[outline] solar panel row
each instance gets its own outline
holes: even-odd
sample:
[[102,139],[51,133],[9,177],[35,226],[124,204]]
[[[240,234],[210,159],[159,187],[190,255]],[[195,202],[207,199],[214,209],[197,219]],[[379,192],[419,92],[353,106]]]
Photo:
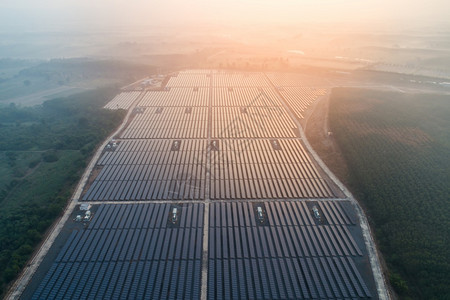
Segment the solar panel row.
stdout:
[[[188,140],[179,142],[180,147],[178,151],[171,151],[174,141],[134,141],[121,141],[116,151],[104,153],[98,164],[104,166],[82,200],[134,200],[169,199],[204,199],[205,181],[208,163],[206,154],[210,145],[204,140]],[[298,140],[281,140],[277,141],[259,140],[222,140],[216,142],[217,150],[210,153],[211,165],[210,198],[215,199],[295,198],[326,198],[335,196],[333,192],[317,171]],[[278,145],[280,150],[274,150],[274,141]]]
[[[285,201],[281,202],[273,201],[257,204],[264,208],[267,214],[267,218],[271,226],[309,226],[317,224],[310,209],[304,201]],[[219,203],[211,207],[210,210],[215,210],[209,221],[210,227],[253,227],[257,226],[254,203],[246,202],[241,203],[235,202]],[[331,201],[324,201],[314,202],[312,201],[308,203],[316,203],[322,207],[322,212],[326,214],[327,218],[329,224],[340,225],[356,225],[352,218],[348,215],[343,207],[347,202],[339,203]]]
[[[165,217],[169,216],[170,209],[173,205],[165,204],[166,205],[143,203],[142,204],[126,205],[119,204],[109,205],[100,205],[96,213],[96,217],[91,222],[89,228],[94,229],[118,229],[116,228],[126,229],[143,228],[141,229],[154,228],[165,228],[168,226],[163,221]],[[199,205],[183,204],[181,209],[183,211],[179,220],[180,227],[189,228],[198,228],[202,227],[203,215],[203,206]]]
[[174,142],[167,140],[122,141],[114,152],[105,152],[98,164],[105,165],[100,172],[82,199],[87,201],[116,200],[142,200],[171,199],[204,199],[206,174],[206,140],[197,140],[179,141],[179,150],[171,152]]
[[246,87],[245,88],[239,87],[227,88],[213,88],[212,91],[211,105],[215,107],[217,106],[232,107],[234,106],[241,107],[278,106],[282,106],[281,102],[279,101],[277,96],[272,89],[268,88]]
[[220,107],[212,108],[212,138],[254,138],[287,137],[296,137],[296,126],[283,107],[255,107],[249,106],[243,110],[237,107]]
[[362,252],[357,245],[347,228],[340,225],[315,225],[311,226],[299,226],[294,228],[282,226],[281,227],[271,226],[239,227],[218,227],[210,230],[210,238],[209,251],[210,258],[231,259],[239,257],[244,258],[306,257],[313,256],[362,256]]
[[[243,203],[233,204],[229,203],[225,204],[217,203],[210,208],[210,257],[222,258],[249,257],[290,257],[344,255],[361,256],[362,252],[346,225],[317,225],[311,217],[311,212],[303,205],[299,204],[291,206],[289,202],[270,203],[260,203],[265,209],[269,221],[268,226],[261,226],[255,222],[256,218],[252,205]],[[277,208],[286,213],[285,218],[297,218],[301,220],[298,224],[285,225],[273,224],[277,214]],[[299,225],[302,223],[309,223],[309,225]],[[226,248],[220,245],[229,245]]]
[[207,138],[208,116],[208,109],[205,107],[194,107],[187,113],[185,107],[163,107],[162,109],[158,107],[148,107],[144,113],[136,115],[131,122],[123,132],[120,137],[123,139],[129,139],[138,138],[142,139],[159,138]]
[[263,258],[241,259],[215,259],[209,261],[208,272],[208,299],[329,299],[372,298],[371,294],[356,268],[351,258],[347,257],[311,257],[309,258]]
[[174,299],[182,297],[188,299],[199,299],[201,274],[201,260],[203,233],[203,216],[204,206],[200,204],[184,204],[181,208],[180,222],[182,226],[175,228],[167,226],[172,205],[167,204],[141,204],[137,205],[101,205],[95,214],[93,221],[86,230],[74,231],[67,241],[50,269],[33,295],[33,299]]
[[[145,140],[143,139],[137,139],[133,140],[122,140],[118,142],[117,147],[114,151],[117,152],[166,152],[166,148],[167,143],[171,143],[166,140],[150,139]],[[204,140],[184,140],[181,144],[180,150],[187,151],[193,151],[197,149],[199,144],[204,145]]]
[[[267,202],[263,203],[213,203],[210,208],[208,287],[208,299],[248,298],[263,299],[299,299],[322,298],[339,299],[351,297],[368,298],[371,294],[354,263],[354,258],[364,255],[347,227],[356,225],[317,225],[305,202]],[[351,223],[339,205],[328,201],[322,203],[324,209],[328,209],[329,216],[339,217],[344,222]],[[263,206],[268,218],[268,224],[258,224],[256,214],[256,206]]]
[[140,106],[172,107],[181,106],[190,106],[194,107],[201,106],[208,106],[209,102],[209,95],[210,91],[209,88],[194,88],[172,88],[167,91],[149,91],[145,94],[143,98],[139,103]]
[[326,94],[326,90],[324,89],[309,88],[303,87],[283,87],[280,93],[286,102],[298,118],[303,118],[303,112],[313,103],[320,97]]
[[265,77],[262,73],[245,73],[237,72],[239,73],[225,72],[227,73],[215,72],[211,73],[205,72],[200,74],[198,73],[189,73],[181,72],[171,77],[167,84],[168,87],[200,87],[209,86],[211,81],[211,75],[215,75],[212,78],[212,85],[215,87],[258,87],[267,86],[268,83]]
[[[211,151],[211,170],[210,195],[211,199],[270,198],[325,198],[334,197],[334,193],[325,181],[321,177],[298,140],[281,140],[277,141],[259,140],[225,140],[218,143],[219,151]],[[274,143],[278,147],[282,150],[274,150]]]
[[93,183],[89,191],[83,196],[83,201],[112,201],[147,200],[183,200],[190,199],[192,200],[205,199],[205,191],[204,180],[197,179],[190,177],[187,179],[182,179],[180,175],[180,178],[176,178],[169,180],[155,180],[129,181],[125,180],[121,181],[97,181]]
[[160,165],[151,165],[147,166],[137,165],[109,165],[103,168],[99,176],[97,177],[99,181],[109,181],[114,180],[129,181],[156,180],[167,173],[166,180],[182,180],[195,178],[204,180],[205,173],[203,168],[198,169],[198,165],[194,165],[194,172],[190,171],[190,178],[187,174],[183,174],[183,171],[187,169],[183,166],[189,166],[189,164],[169,164],[171,163],[162,165],[166,168],[161,168]]
[[[254,203],[211,203],[209,238],[208,295],[210,299],[235,298],[280,299],[370,297],[370,291],[352,259],[353,255],[362,255],[345,225],[315,225],[304,202],[272,202],[264,203],[268,218],[271,226],[257,226],[254,216]],[[138,298],[173,299],[183,297],[190,299],[199,299],[200,285],[204,205],[198,204],[185,204],[181,207],[180,228],[172,228],[167,225],[172,206],[168,204],[137,204],[133,205],[100,205],[87,230],[73,232],[32,298],[97,299],[101,298],[134,299]],[[340,239],[320,240],[326,236],[324,232],[341,235]],[[286,225],[282,225],[281,215],[285,215]],[[291,211],[282,208],[297,207]]]
[[151,164],[189,164],[195,162],[201,162],[203,163],[206,158],[202,154],[208,146],[207,142],[204,140],[185,140],[179,141],[179,146],[178,151],[170,151],[175,141],[163,140],[124,140],[119,143],[114,152],[104,152],[96,165],[108,165]]
[[48,274],[43,280],[41,285],[31,299],[200,299],[200,281],[201,267],[201,262],[192,260],[175,260],[161,261],[155,260],[151,261],[111,262],[107,263],[95,262],[63,263],[53,264],[54,272]]

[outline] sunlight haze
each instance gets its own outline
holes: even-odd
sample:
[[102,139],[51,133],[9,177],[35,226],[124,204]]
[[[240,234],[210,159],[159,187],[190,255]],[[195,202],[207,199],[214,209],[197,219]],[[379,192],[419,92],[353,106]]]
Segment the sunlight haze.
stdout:
[[411,1],[402,0],[398,1],[381,0],[377,1],[335,0],[316,1],[310,0],[296,1],[292,0],[276,1],[270,0],[256,1],[252,0],[240,1],[233,0],[227,1],[208,1],[204,0],[190,1],[171,0],[167,1],[151,1],[141,0],[129,1],[117,0],[113,1],[107,0],[88,1],[84,0],[69,0],[65,1],[49,0],[38,1],[20,0],[7,0],[0,3],[0,26],[4,31],[8,28],[27,31],[44,30],[58,30],[64,28],[79,30],[93,30],[92,26],[98,29],[121,26],[168,26],[192,24],[217,23],[232,25],[241,24],[315,22],[372,22],[392,24],[398,22],[414,26],[423,25],[428,25],[447,21],[450,4],[444,0],[428,1],[419,0]]
[[435,0],[0,0],[0,299],[187,299],[198,300],[233,299],[447,299],[450,294],[450,188],[450,1]]

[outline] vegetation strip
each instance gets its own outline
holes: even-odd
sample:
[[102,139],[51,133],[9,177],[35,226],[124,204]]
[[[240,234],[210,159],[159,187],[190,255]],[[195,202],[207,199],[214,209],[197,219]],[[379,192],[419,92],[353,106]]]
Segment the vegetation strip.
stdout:
[[366,209],[376,234],[376,238],[388,266],[390,281],[397,293],[404,297],[427,299],[436,299],[443,295],[449,295],[450,280],[450,253],[448,249],[448,238],[450,234],[450,214],[448,202],[450,195],[448,180],[450,173],[450,159],[448,155],[450,146],[450,128],[448,96],[433,94],[404,94],[378,91],[340,88],[333,91],[330,107],[330,123],[331,129],[348,165],[350,187]]

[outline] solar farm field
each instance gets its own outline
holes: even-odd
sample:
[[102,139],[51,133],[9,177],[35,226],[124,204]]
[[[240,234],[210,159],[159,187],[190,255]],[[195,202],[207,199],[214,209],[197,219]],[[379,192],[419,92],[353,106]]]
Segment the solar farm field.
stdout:
[[[294,86],[292,94],[285,95],[277,88],[275,75],[270,77],[263,73],[249,73],[206,70],[187,70],[170,75],[161,90],[144,91],[130,108],[130,117],[105,148],[101,150],[77,204],[90,205],[93,215],[76,228],[73,216],[66,224],[59,245],[53,248],[54,256],[43,263],[38,271],[42,278],[34,278],[25,294],[31,298],[78,299],[307,299],[377,298],[377,286],[358,215],[353,204],[312,158],[299,134],[299,114],[292,105],[297,101],[303,110],[325,92],[324,88]],[[72,215],[83,214],[78,205]]]
[[[137,111],[128,125],[119,135],[117,148],[104,153],[97,165],[102,169],[82,198],[86,201],[131,201],[135,200],[224,199],[330,198],[337,197],[332,183],[321,175],[302,147],[297,126],[283,105],[282,99],[272,87],[270,82],[262,73],[229,73],[200,71],[199,73],[179,73],[169,78],[168,85],[173,82],[173,87],[167,87],[159,91],[150,91],[143,95],[137,106]],[[297,95],[304,108],[317,98],[316,91],[305,89],[304,93],[290,95],[288,103]]]

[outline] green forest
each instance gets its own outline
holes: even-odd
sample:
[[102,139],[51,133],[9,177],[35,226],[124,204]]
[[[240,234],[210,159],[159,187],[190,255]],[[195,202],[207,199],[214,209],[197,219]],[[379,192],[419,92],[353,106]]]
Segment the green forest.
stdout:
[[329,113],[330,128],[348,166],[348,180],[351,190],[367,212],[371,225],[376,235],[376,241],[388,267],[388,278],[392,286],[401,299],[449,299],[450,291],[450,178],[450,99],[448,95],[399,93],[361,89],[337,88],[332,91]]
[[101,108],[119,91],[112,88],[103,88],[63,98],[49,100],[38,106],[30,107],[19,107],[13,104],[0,106],[0,280],[0,295],[4,295],[8,284],[14,280],[56,218],[61,215],[83,171],[98,145],[120,124],[126,111],[109,111]]

